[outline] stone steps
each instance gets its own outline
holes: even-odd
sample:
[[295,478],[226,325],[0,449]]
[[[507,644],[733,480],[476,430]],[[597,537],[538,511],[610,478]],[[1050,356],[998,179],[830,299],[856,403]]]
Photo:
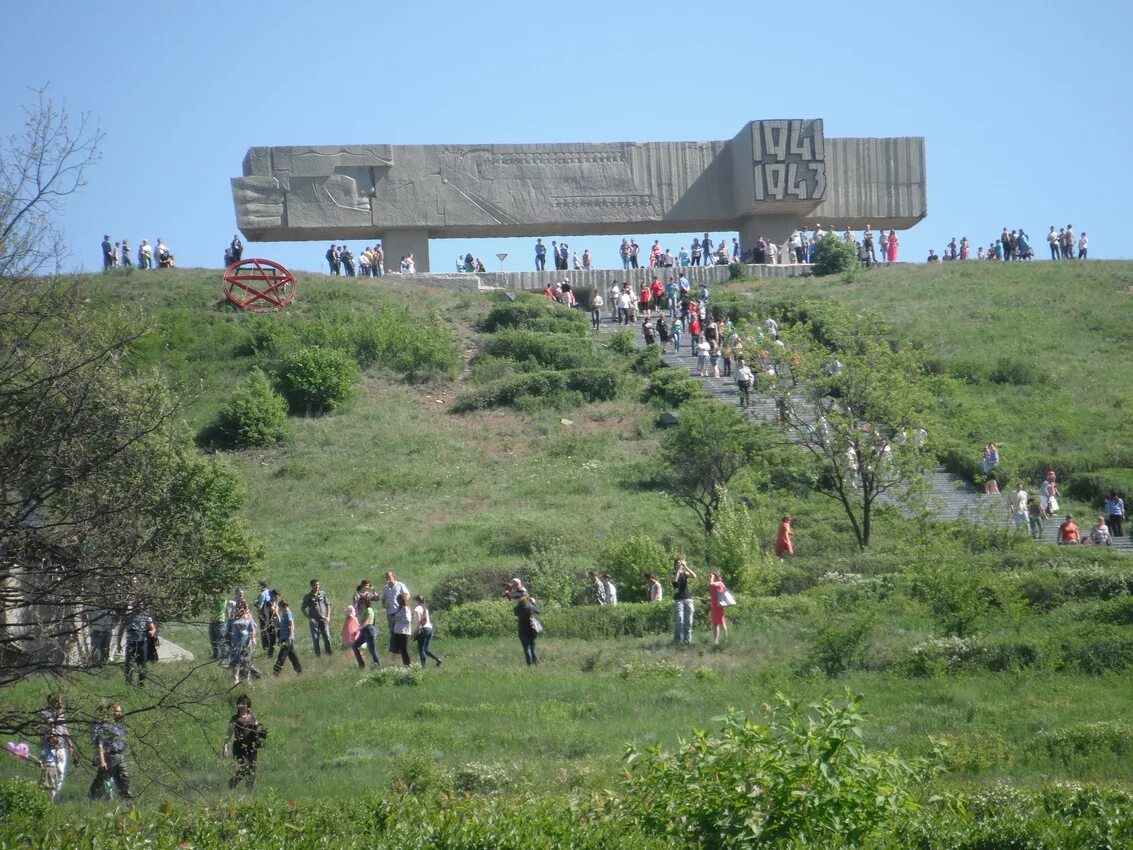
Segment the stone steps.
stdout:
[[[1011,522],[1007,512],[1007,495],[991,496],[985,495],[969,482],[940,467],[928,474],[931,513],[935,519],[942,521],[964,521],[979,525],[1008,527]],[[776,403],[772,398],[751,392],[750,405],[744,411],[747,418],[753,422],[773,425],[776,420]],[[733,377],[709,377],[701,379],[710,395],[726,403],[738,405],[738,393]],[[691,352],[687,333],[682,339],[682,351],[675,353],[670,351],[662,354],[667,366],[688,369],[690,375],[697,377],[696,358]],[[1052,520],[1046,522],[1041,541],[1055,544],[1059,522]],[[1113,538],[1112,548],[1123,553],[1133,553],[1133,537]],[[613,332],[623,327],[604,318],[599,329],[600,333]],[[639,323],[635,329],[635,338],[639,347],[644,347]],[[802,396],[792,396],[797,405],[806,402]],[[1094,522],[1090,521],[1083,526],[1086,531]],[[1133,523],[1129,530],[1133,535]]]

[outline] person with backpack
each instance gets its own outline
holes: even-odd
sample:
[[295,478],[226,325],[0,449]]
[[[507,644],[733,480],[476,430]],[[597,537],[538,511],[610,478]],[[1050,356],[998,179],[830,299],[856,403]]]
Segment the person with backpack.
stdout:
[[228,783],[230,789],[234,789],[243,781],[247,790],[252,791],[255,781],[258,752],[268,737],[268,730],[260,724],[251,709],[251,699],[246,695],[241,695],[236,702],[236,712],[230,721],[222,749],[222,757],[227,758],[229,753],[229,744],[232,743],[232,754],[237,762],[237,770]]
[[540,612],[538,605],[528,593],[524,593],[514,607],[514,612],[517,617],[517,622],[519,638],[524,651],[527,666],[539,665],[536,647],[536,641],[543,628],[537,616]]

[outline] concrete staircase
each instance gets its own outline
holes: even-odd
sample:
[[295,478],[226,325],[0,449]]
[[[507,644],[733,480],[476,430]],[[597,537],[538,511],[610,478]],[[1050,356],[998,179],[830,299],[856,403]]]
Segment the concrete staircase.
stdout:
[[[955,474],[938,467],[928,475],[930,508],[934,518],[941,521],[960,520],[979,525],[1007,527],[1012,523],[1008,513],[1008,495],[988,496]],[[776,404],[772,398],[752,392],[745,413],[749,421],[773,425],[776,419]],[[738,393],[733,377],[700,378],[710,395],[728,404],[738,405]],[[691,340],[687,333],[682,336],[680,353],[666,352],[662,356],[668,366],[688,369],[690,375],[697,376],[696,358],[691,349]],[[1059,521],[1051,520],[1046,522],[1041,541],[1055,544]],[[1133,553],[1133,537],[1113,538],[1113,548],[1124,553]],[[599,331],[604,334],[624,328],[604,316]],[[1096,514],[1078,517],[1084,537],[1094,523]],[[627,326],[634,331],[638,347],[645,347],[639,323],[636,327]],[[799,404],[806,402],[800,395],[792,398]],[[1126,532],[1133,535],[1133,523]]]

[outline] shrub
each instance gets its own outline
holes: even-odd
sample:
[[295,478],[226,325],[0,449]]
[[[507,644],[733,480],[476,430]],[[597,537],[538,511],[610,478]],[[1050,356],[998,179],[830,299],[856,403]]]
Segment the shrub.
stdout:
[[333,410],[355,395],[357,383],[360,379],[360,371],[356,363],[340,351],[320,348],[303,348],[287,356],[280,365],[276,374],[276,384],[293,412],[315,414]]
[[621,374],[616,370],[608,368],[586,368],[558,372],[544,371],[518,374],[490,382],[478,388],[461,394],[453,403],[452,410],[459,413],[473,410],[518,405],[522,400],[528,406],[535,404],[553,405],[556,399],[569,398],[575,404],[582,400],[591,402],[609,400],[616,397],[621,384]]
[[496,794],[514,787],[518,782],[516,766],[496,763],[466,762],[455,768],[452,773],[452,786],[457,792],[467,794]]
[[874,611],[857,611],[851,615],[837,615],[832,612],[824,617],[808,639],[807,666],[816,667],[829,676],[835,676],[859,664],[864,656],[876,619]]
[[687,369],[664,367],[653,372],[650,377],[650,381],[642,396],[643,401],[657,400],[665,407],[677,407],[692,399],[707,397],[708,393],[702,382],[690,376]]
[[670,569],[670,557],[664,547],[652,537],[637,536],[628,538],[618,538],[607,543],[598,554],[596,567],[600,573],[609,573],[616,586],[620,589],[619,600],[638,599],[644,585],[643,573],[652,572],[664,583]]
[[221,410],[209,430],[221,444],[236,448],[259,447],[279,442],[286,436],[287,403],[284,398],[275,392],[265,374],[258,368],[254,368],[248,377],[244,387],[236,392],[225,408]]
[[590,338],[567,335],[539,333],[518,329],[503,329],[486,341],[483,349],[485,353],[493,356],[520,361],[530,360],[545,369],[558,370],[578,369],[595,365],[597,360]]
[[290,318],[284,315],[253,315],[248,317],[244,325],[245,339],[237,348],[238,355],[276,355],[295,347],[297,339],[295,324]]
[[964,636],[970,633],[976,621],[986,613],[996,599],[990,578],[972,564],[953,563],[943,567],[926,567],[915,576],[911,590],[913,598],[924,602],[946,635]]
[[1048,756],[1053,761],[1066,765],[1086,757],[1094,756],[1099,752],[1107,752],[1122,758],[1133,752],[1133,723],[1108,721],[1104,722],[1082,723],[1051,730],[1044,730],[1037,733],[1032,745]]
[[736,280],[744,277],[747,273],[747,269],[744,263],[736,261],[729,264],[729,276],[731,280]]
[[666,366],[659,345],[649,345],[637,352],[632,361],[631,368],[639,374],[647,376]]
[[1126,627],[1092,624],[1087,623],[1064,632],[1058,640],[1063,656],[1063,667],[1091,675],[1098,675],[1108,672],[1120,672],[1133,667],[1133,636]]
[[438,620],[437,631],[456,638],[495,637],[514,634],[517,628],[514,604],[505,600],[464,603],[454,607],[447,611],[443,620]]
[[986,648],[978,637],[974,636],[963,638],[950,636],[928,640],[913,646],[909,652],[909,656],[904,666],[907,674],[917,676],[929,676],[960,671],[978,666],[986,656]]
[[573,602],[576,594],[586,589],[586,581],[582,570],[573,565],[566,545],[556,540],[533,548],[524,560],[521,573],[530,582],[527,586],[542,606],[567,605]]
[[988,378],[992,383],[1020,386],[1040,385],[1049,382],[1049,376],[1041,370],[1033,359],[1029,359],[1006,357],[1000,357],[988,373]]
[[684,672],[684,668],[667,660],[662,659],[651,661],[637,661],[628,663],[622,666],[619,675],[626,680],[650,680],[673,681],[680,678]]
[[467,603],[502,599],[504,585],[508,584],[510,577],[504,568],[493,566],[473,566],[473,567],[443,576],[436,584],[429,599],[431,605],[439,610]]
[[829,231],[821,238],[816,246],[813,268],[813,273],[817,276],[822,276],[834,274],[851,274],[857,270],[859,266],[858,250],[853,242],[849,242]]
[[634,354],[637,349],[635,330],[627,329],[620,329],[609,334],[606,342],[606,346],[610,351],[627,356]]
[[522,328],[529,331],[568,334],[576,336],[588,336],[590,332],[588,317],[581,311],[568,309],[541,295],[523,293],[515,302],[505,302],[495,305],[480,325],[482,330],[490,334],[504,328]]
[[630,766],[623,800],[611,805],[613,819],[623,818],[644,833],[665,836],[677,845],[719,850],[724,848],[819,847],[860,846],[869,836],[884,829],[910,801],[908,788],[923,770],[923,763],[905,761],[892,752],[867,751],[861,741],[860,697],[836,704],[828,700],[804,710],[780,696],[774,709],[765,706],[768,716],[763,724],[729,713],[719,735],[696,730],[671,753],[658,746],[643,751],[631,745],[627,757]]
[[19,819],[26,819],[33,822],[42,821],[52,809],[52,803],[41,787],[32,781],[21,779],[10,779],[0,783],[0,822]]

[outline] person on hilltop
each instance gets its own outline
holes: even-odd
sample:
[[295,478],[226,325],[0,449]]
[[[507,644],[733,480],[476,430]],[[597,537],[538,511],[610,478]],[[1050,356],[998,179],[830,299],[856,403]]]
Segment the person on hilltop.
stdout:
[[158,268],[171,268],[175,266],[175,259],[171,251],[160,236],[156,242],[155,252]]
[[1055,227],[1051,225],[1047,237],[1051,256],[1051,260],[1058,260],[1061,258],[1060,245],[1060,235],[1055,231]]
[[113,244],[111,243],[109,235],[105,235],[101,245],[102,256],[103,258],[104,272],[108,272],[112,270],[114,266],[114,261]]
[[238,234],[234,234],[233,238],[230,244],[230,254],[233,262],[241,262],[244,246]]
[[230,789],[235,789],[242,781],[249,792],[253,789],[256,777],[256,767],[258,752],[268,736],[266,728],[261,725],[252,711],[250,697],[242,694],[236,700],[236,712],[230,720],[222,748],[222,757],[228,758],[230,742],[232,746],[232,754],[237,763],[237,770],[228,783]]
[[890,229],[887,244],[887,263],[896,263],[898,258],[899,240],[895,230]]
[[535,262],[537,271],[544,271],[546,258],[547,249],[541,238],[537,238],[535,248]]
[[628,270],[630,267],[630,247],[628,238],[623,238],[619,249],[619,253],[622,263],[623,270]]
[[585,249],[582,258],[582,266],[583,270],[592,270],[592,257],[589,249]]
[[630,241],[629,252],[630,266],[633,270],[639,268],[639,261],[640,247],[633,238]]

